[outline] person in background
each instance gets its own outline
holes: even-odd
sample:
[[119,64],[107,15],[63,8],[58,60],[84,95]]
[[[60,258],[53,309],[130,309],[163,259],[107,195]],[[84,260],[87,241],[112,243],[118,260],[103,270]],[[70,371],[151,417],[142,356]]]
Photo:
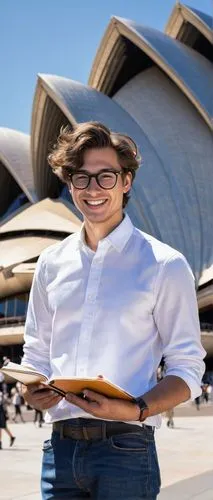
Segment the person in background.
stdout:
[[212,389],[212,388],[211,384],[207,384],[207,390],[206,388],[207,397],[207,401],[208,403],[211,397]]
[[166,416],[168,420],[167,421],[167,426],[170,428],[174,428],[174,410],[173,408],[168,410],[167,409]]
[[44,420],[43,419],[43,413],[42,411],[35,408],[34,411],[35,411],[34,416],[34,425],[35,423],[35,426],[38,421],[38,426],[41,427],[42,427],[42,424]]
[[196,408],[199,412],[200,408],[200,396],[197,396],[194,401],[195,401]]
[[22,408],[21,410],[22,402],[22,395],[19,391],[17,387],[16,387],[11,390],[12,398],[12,403],[14,407],[15,413],[13,419],[14,422],[17,422],[17,417],[19,417],[23,424],[25,421],[22,414]]
[[[0,389],[1,391],[4,383],[5,378],[3,374],[3,373],[0,372]],[[3,390],[2,392],[4,392]]]
[[[112,131],[101,123],[87,122],[75,126],[74,130],[62,130],[55,147],[48,159],[52,169],[68,187],[74,204],[83,215],[84,222],[80,231],[43,251],[38,260],[30,295],[26,322],[23,364],[52,377],[59,376],[96,377],[100,374],[133,395],[133,401],[111,399],[85,388],[82,397],[69,393],[63,398],[39,383],[23,388],[25,399],[31,405],[41,410],[47,409],[45,420],[52,424],[52,437],[44,442],[42,474],[42,499],[68,499],[118,500],[155,500],[160,490],[160,474],[155,445],[155,428],[160,426],[162,412],[200,394],[200,386],[205,367],[203,360],[205,353],[200,341],[200,331],[194,280],[191,270],[182,254],[135,227],[124,209],[127,205],[132,184],[141,161],[136,145],[130,137]],[[163,356],[165,363],[164,378],[157,383],[157,369]]]
[[7,356],[3,356],[2,361],[2,366],[6,366],[10,361],[10,360]]
[[15,438],[9,429],[7,425],[7,420],[8,418],[6,405],[7,403],[6,396],[2,393],[4,392],[0,391],[0,451],[2,448],[2,430],[4,430],[6,432],[10,439],[10,446],[12,446],[14,444]]

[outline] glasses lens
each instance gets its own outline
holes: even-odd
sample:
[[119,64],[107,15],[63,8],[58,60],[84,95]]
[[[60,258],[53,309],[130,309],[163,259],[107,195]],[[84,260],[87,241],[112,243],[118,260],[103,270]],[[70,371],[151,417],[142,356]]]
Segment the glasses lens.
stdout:
[[116,183],[117,177],[115,173],[108,171],[110,172],[103,172],[98,175],[98,181],[100,186],[105,189],[110,189],[114,187]]
[[85,189],[88,185],[89,180],[89,176],[86,174],[77,173],[72,175],[72,184],[78,189]]

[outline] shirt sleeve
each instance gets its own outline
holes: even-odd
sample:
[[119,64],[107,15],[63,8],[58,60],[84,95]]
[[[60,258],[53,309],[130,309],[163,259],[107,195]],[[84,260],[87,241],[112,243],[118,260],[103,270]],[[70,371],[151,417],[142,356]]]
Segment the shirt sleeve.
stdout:
[[191,392],[191,400],[201,394],[201,382],[205,369],[205,365],[203,359],[206,353],[201,344],[201,337],[197,303],[194,279],[192,272],[184,257],[180,254],[174,254],[162,267],[156,282],[156,292],[154,312],[154,319],[160,335],[163,347],[163,354],[165,362],[165,375],[174,375],[183,379],[188,386]]
[[30,293],[25,327],[24,340],[24,355],[22,359],[22,364],[30,366],[48,377],[50,376],[50,344],[52,321],[48,305],[48,301],[46,289],[46,276],[45,272],[46,266],[43,255],[42,253],[38,260],[32,284]]

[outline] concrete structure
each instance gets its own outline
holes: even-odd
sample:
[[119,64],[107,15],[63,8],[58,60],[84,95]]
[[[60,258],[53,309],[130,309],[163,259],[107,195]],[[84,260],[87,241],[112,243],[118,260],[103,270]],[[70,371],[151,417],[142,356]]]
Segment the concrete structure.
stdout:
[[[135,204],[142,203],[143,209],[149,212],[149,221],[152,217],[154,235],[178,249],[188,258],[198,282],[202,271],[213,262],[213,240],[210,236],[213,210],[212,195],[212,187],[208,190],[206,180],[213,177],[212,166],[213,142],[212,138],[213,66],[210,61],[191,48],[156,30],[139,26],[134,22],[116,18],[112,18],[100,45],[94,62],[89,81],[92,86],[110,96],[131,115],[149,139],[158,161],[146,157],[146,151],[142,150],[144,165],[138,177],[137,189],[142,187],[146,194],[145,200],[142,192],[137,194]],[[153,194],[153,179],[155,175],[158,179]],[[166,220],[166,225],[161,222]]]
[[193,48],[198,52],[202,54],[212,62],[212,52],[213,34],[212,27],[213,29],[212,17],[203,12],[188,6],[178,3],[176,3],[174,7],[165,29],[166,34],[182,42],[186,45]]
[[0,346],[23,344],[24,324],[30,288],[31,286],[36,263],[41,251],[50,245],[59,241],[73,232],[78,231],[81,225],[81,221],[72,212],[71,205],[60,199],[55,200],[45,199],[41,201],[20,210],[8,220],[0,226]]
[[[69,200],[69,206],[73,214],[77,214],[67,189],[52,172],[47,163],[47,156],[59,133],[61,126],[75,127],[76,123],[91,120],[102,121],[113,130],[129,134],[136,141],[143,158],[143,164],[136,177],[127,211],[135,224],[140,228],[181,251],[185,255],[193,270],[198,290],[198,302],[201,316],[203,345],[213,357],[213,238],[212,225],[213,203],[213,172],[212,168],[213,148],[213,106],[213,78],[211,17],[184,5],[176,4],[172,12],[164,32],[139,25],[137,22],[115,17],[111,19],[98,49],[92,68],[88,86],[62,77],[51,75],[39,75],[32,109],[31,158],[27,160],[35,196],[40,200],[47,198]],[[41,249],[51,243],[56,236],[55,227],[63,227],[59,222],[59,213],[54,215],[55,221],[45,213],[43,226],[39,228],[28,208],[20,217],[16,216],[0,229],[0,248],[6,255],[2,261],[4,280],[1,298],[11,295],[17,282],[28,283],[24,291],[28,290],[33,269],[24,267],[34,263]],[[9,232],[17,230],[14,244],[19,245],[19,259],[15,262],[8,238]],[[34,231],[34,246],[30,234],[20,235],[24,224],[29,222],[27,231]],[[22,181],[17,181],[27,193],[23,175]],[[5,273],[11,273],[12,268],[13,277],[5,281]],[[35,198],[30,198],[28,192],[28,199],[35,204]],[[0,159],[2,149],[0,133]],[[26,249],[21,249],[21,241]],[[34,247],[34,255],[29,252]],[[48,228],[51,232],[46,235]]]
[[8,214],[13,212],[21,205],[28,202],[34,202],[37,198],[34,187],[34,183],[31,165],[30,152],[30,136],[20,132],[6,128],[0,128],[0,220]]

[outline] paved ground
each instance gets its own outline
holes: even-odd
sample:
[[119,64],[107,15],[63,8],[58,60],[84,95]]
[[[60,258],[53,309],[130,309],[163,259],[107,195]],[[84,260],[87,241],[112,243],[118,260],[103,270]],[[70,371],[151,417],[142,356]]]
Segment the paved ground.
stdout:
[[[170,429],[166,426],[166,422],[164,418],[162,428],[156,432],[156,436],[162,476],[162,490],[158,500],[213,500],[213,406],[203,407],[199,413],[194,407],[188,405],[177,410],[175,418],[175,429]],[[24,424],[9,424],[12,431],[16,436],[16,441],[13,447],[9,449],[9,441],[4,432],[3,439],[3,449],[0,453],[0,500],[40,500],[39,485],[41,450],[43,440],[49,437],[50,430],[47,425],[40,429],[35,427],[31,421]],[[33,412],[28,412],[28,418]]]

